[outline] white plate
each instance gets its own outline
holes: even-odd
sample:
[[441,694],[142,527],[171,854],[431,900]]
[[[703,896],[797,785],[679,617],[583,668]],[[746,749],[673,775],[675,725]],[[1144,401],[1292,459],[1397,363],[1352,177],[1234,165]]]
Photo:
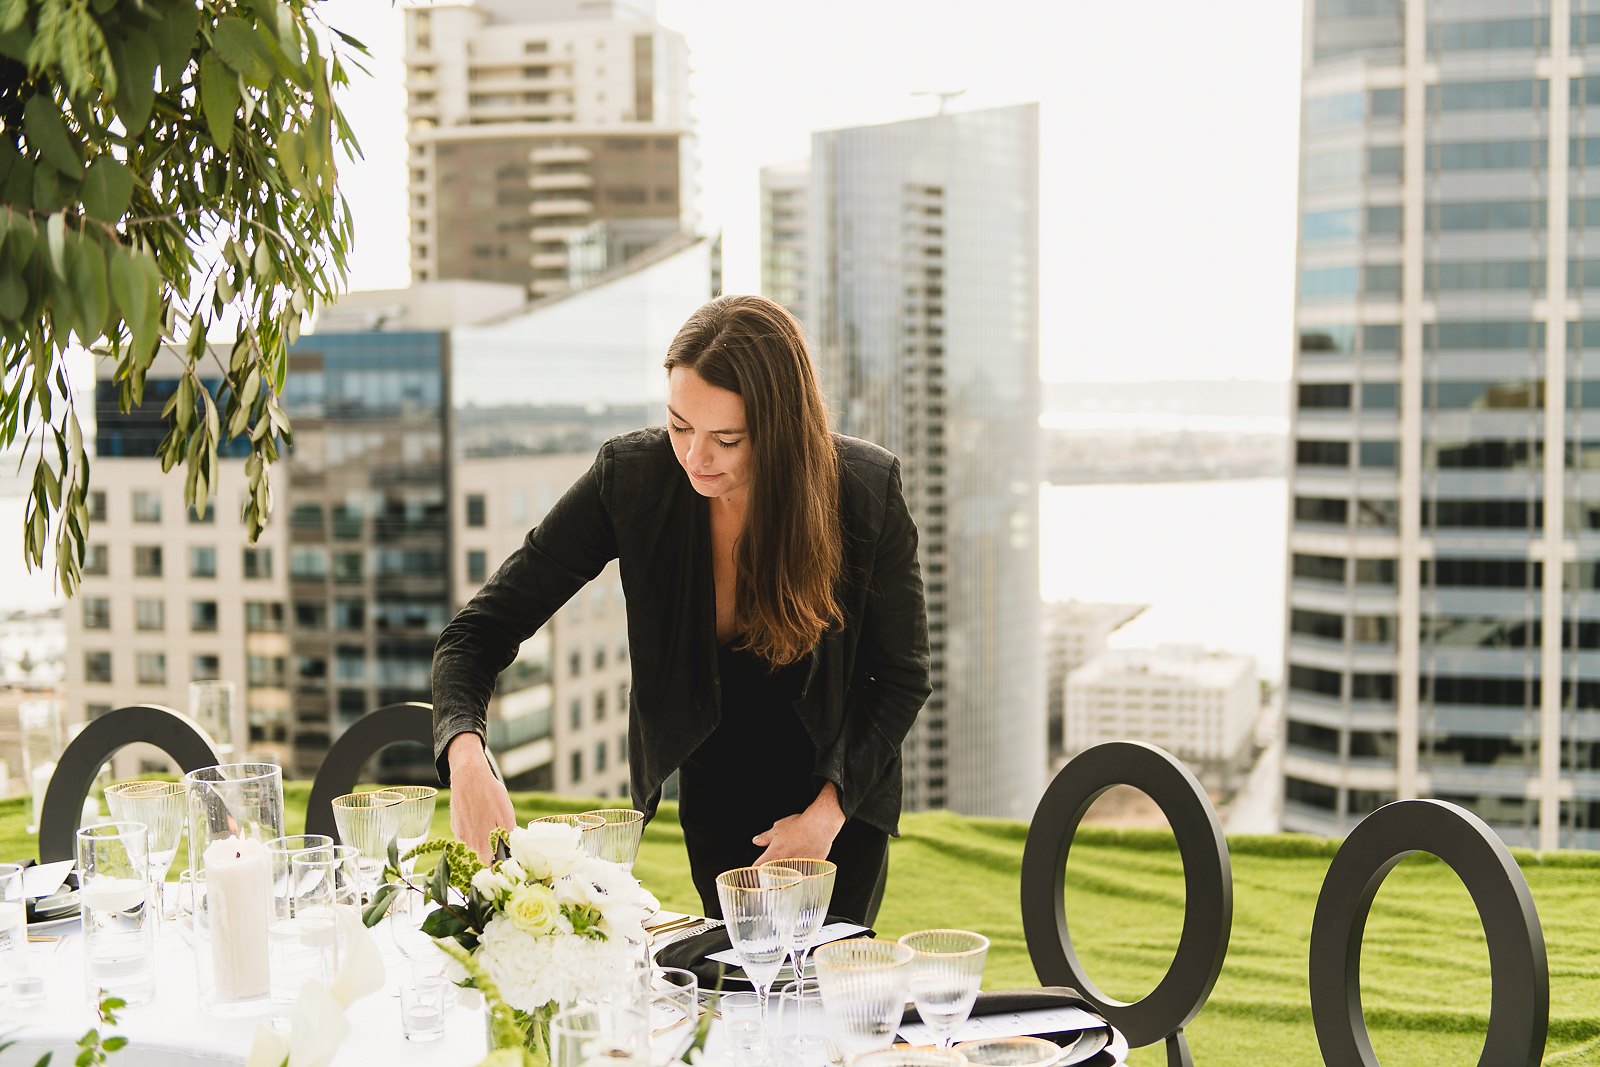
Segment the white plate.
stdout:
[[57,918],[28,924],[27,929],[30,934],[46,932],[52,930],[79,923],[80,915],[75,913]]

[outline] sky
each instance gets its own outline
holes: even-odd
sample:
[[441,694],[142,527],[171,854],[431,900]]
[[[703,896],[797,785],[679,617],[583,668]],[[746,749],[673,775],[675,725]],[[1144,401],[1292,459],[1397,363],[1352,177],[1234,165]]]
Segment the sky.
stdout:
[[[687,39],[699,145],[702,229],[723,232],[727,291],[759,290],[759,169],[808,156],[811,132],[925,116],[939,107],[925,92],[962,90],[951,111],[1038,101],[1041,127],[1041,377],[1052,380],[1288,379],[1291,369],[1297,140],[1302,5],[1294,0],[1147,0],[1137,3],[1096,0],[829,0],[657,0],[657,18]],[[401,9],[382,0],[325,0],[324,18],[370,45],[372,78],[357,77],[343,103],[366,155],[340,172],[357,221],[351,288],[394,288],[408,283]]]

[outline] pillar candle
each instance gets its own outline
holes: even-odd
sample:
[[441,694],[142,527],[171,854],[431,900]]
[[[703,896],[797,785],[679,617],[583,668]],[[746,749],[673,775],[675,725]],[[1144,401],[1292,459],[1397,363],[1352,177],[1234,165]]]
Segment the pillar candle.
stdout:
[[239,1000],[268,995],[270,989],[268,954],[268,923],[272,910],[271,867],[266,845],[256,840],[229,836],[212,842],[204,852],[207,915],[217,996],[225,1000]]

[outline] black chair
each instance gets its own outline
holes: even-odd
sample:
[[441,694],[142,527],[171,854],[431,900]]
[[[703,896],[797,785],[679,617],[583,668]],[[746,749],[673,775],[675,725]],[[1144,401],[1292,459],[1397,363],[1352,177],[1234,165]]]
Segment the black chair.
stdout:
[[369,712],[346,729],[330,748],[315,775],[307,807],[305,834],[326,834],[336,842],[340,841],[331,806],[333,800],[354,790],[361,770],[375,754],[394,743],[415,742],[431,750],[433,743],[433,711],[431,705],[419,702],[405,702],[382,707]]
[[1389,870],[1413,852],[1427,852],[1446,862],[1466,885],[1483,923],[1492,976],[1491,1007],[1480,1067],[1531,1067],[1540,1063],[1548,1034],[1549,974],[1542,929],[1528,886],[1507,847],[1487,824],[1466,809],[1438,800],[1400,800],[1381,807],[1355,827],[1334,857],[1319,894],[1312,927],[1309,962],[1311,1008],[1320,1052],[1327,1067],[1379,1067],[1362,1014],[1359,959],[1370,906]]
[[[1029,954],[1041,984],[1076,988],[1136,1048],[1165,1040],[1168,1067],[1193,1067],[1183,1028],[1199,1013],[1220,974],[1231,930],[1232,904],[1231,864],[1220,824],[1202,785],[1180,761],[1160,748],[1140,742],[1120,741],[1098,745],[1079,754],[1058,772],[1036,810],[1025,843],[1021,876],[1021,912]],[[1142,1000],[1129,1004],[1109,998],[1087,975],[1072,945],[1064,897],[1067,858],[1076,829],[1093,801],[1116,784],[1140,788],[1155,802],[1172,826],[1182,860],[1186,892],[1185,916],[1175,956],[1165,976]]]
[[83,804],[102,766],[121,748],[132,743],[149,743],[165,751],[185,772],[219,764],[219,757],[208,734],[197,722],[172,709],[155,705],[134,705],[112,710],[89,722],[64,750],[48,785],[40,817],[39,848],[42,863],[70,859],[76,856],[75,835],[81,821]]

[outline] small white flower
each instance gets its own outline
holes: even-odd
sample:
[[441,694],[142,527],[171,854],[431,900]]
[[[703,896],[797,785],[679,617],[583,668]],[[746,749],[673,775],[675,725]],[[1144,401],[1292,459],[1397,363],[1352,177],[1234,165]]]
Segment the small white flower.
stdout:
[[489,867],[484,867],[474,874],[471,881],[473,887],[479,894],[496,901],[501,897],[510,893],[513,887],[511,881],[503,874]]
[[522,865],[515,859],[507,859],[498,864],[497,870],[507,881],[508,886],[514,887],[527,881],[527,875]]

